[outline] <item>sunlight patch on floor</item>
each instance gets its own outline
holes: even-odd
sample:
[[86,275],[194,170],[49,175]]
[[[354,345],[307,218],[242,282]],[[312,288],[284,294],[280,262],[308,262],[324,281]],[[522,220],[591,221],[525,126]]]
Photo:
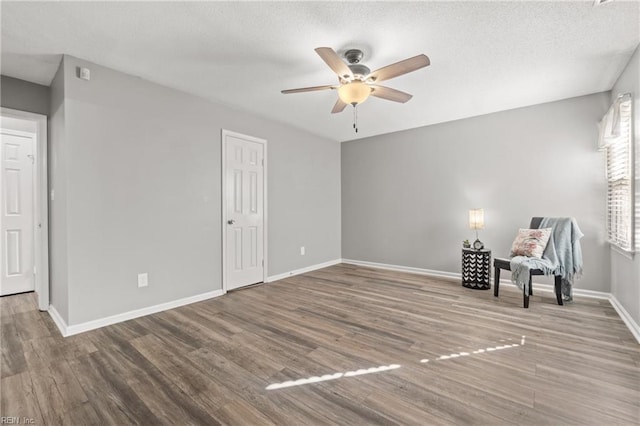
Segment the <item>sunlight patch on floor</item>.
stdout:
[[[292,380],[279,383],[274,383],[267,386],[265,390],[273,390],[315,383],[333,380],[348,377],[353,377],[368,374],[383,372],[401,368],[400,364],[392,364],[344,372],[339,372],[295,380]],[[468,352],[459,352],[441,356],[432,360],[426,359],[419,360],[422,363],[427,363],[431,361],[438,361],[463,357],[478,354],[488,353],[500,350],[524,346],[525,342],[526,336],[522,336],[520,343],[509,344],[509,343],[483,348]],[[503,339],[501,342],[505,342]]]
[[279,389],[313,383],[338,379],[344,377],[351,377],[375,373],[397,369],[402,366],[395,364],[390,365],[369,368],[367,369],[360,369],[352,371],[342,372],[317,376],[279,383],[271,384],[265,388],[269,390]]
[[[524,346],[526,338],[526,336],[522,336],[520,343],[510,344],[496,345],[496,346],[478,349],[470,352],[464,352],[452,353],[447,355],[443,355],[431,361],[436,361],[459,358],[472,355],[492,352],[500,350]],[[427,359],[423,359],[419,361],[422,363],[427,363],[431,360]]]

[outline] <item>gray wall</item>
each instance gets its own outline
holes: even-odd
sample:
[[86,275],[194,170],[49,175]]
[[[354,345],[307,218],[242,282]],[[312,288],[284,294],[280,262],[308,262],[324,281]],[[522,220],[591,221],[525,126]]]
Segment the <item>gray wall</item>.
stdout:
[[461,241],[466,238],[472,240],[476,237],[468,227],[468,209],[476,207],[484,208],[486,229],[480,231],[480,238],[495,256],[506,256],[519,227],[528,227],[531,216],[575,216],[585,235],[582,241],[585,264],[584,278],[577,284],[578,288],[609,292],[610,252],[604,240],[604,203],[605,189],[603,159],[597,149],[597,123],[608,107],[609,92],[507,111],[349,142],[342,143],[342,258],[422,268],[450,272],[460,272]]
[[[340,147],[338,142],[320,138],[299,130],[240,112],[97,65],[65,55],[64,62],[64,155],[66,159],[66,207],[68,286],[69,306],[67,322],[71,325],[210,291],[221,288],[221,129],[228,129],[268,140],[268,273],[272,275],[340,258]],[[78,65],[91,68],[91,82],[86,82],[75,77]],[[149,287],[137,289],[137,275],[141,272],[149,272]],[[307,247],[307,256],[299,256],[299,245]]]
[[54,191],[54,200],[49,200],[49,267],[50,289],[50,303],[67,322],[69,315],[69,290],[67,254],[67,154],[68,156],[65,134],[64,67],[62,62],[51,84],[51,97],[48,142],[48,182],[50,191]]
[[32,83],[2,75],[0,78],[0,103],[2,107],[10,108],[18,110],[42,114],[48,116],[50,111],[50,92],[48,87]]
[[630,92],[633,96],[634,121],[633,125],[635,140],[634,144],[635,152],[635,175],[636,247],[636,255],[631,259],[612,249],[611,253],[612,271],[611,280],[612,292],[638,325],[640,322],[640,256],[638,252],[640,248],[640,105],[637,100],[640,95],[640,47],[638,47],[627,66],[612,89],[611,96],[612,102],[618,94]]

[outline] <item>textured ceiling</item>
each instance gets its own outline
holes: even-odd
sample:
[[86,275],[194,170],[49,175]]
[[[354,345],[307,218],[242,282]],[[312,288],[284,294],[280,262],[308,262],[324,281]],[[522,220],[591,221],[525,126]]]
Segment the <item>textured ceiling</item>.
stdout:
[[[125,3],[105,2],[2,2],[1,74],[49,85],[63,52],[239,109],[293,125],[335,140],[343,141],[608,90],[610,89],[640,41],[640,2],[616,1],[594,8],[592,0],[576,2],[287,2],[148,2]],[[430,67],[387,81],[385,85],[414,94],[414,98],[404,105],[372,97],[359,107],[359,134],[353,133],[351,106],[340,114],[329,114],[337,95],[335,91],[282,95],[281,89],[336,83],[336,77],[312,49],[326,45],[340,52],[348,48],[359,48],[365,51],[364,61],[372,70],[423,52],[431,58]]]

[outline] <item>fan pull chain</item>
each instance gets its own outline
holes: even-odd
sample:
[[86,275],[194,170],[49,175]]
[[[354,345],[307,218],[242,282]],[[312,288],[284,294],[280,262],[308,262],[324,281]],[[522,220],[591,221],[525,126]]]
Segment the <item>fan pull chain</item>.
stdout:
[[354,121],[353,126],[355,130],[356,133],[358,133],[357,118],[357,104],[355,104],[354,107]]

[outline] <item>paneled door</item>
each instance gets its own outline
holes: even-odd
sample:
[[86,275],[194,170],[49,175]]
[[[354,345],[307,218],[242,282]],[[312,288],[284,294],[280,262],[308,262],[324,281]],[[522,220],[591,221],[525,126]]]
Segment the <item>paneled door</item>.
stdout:
[[264,281],[265,203],[265,183],[264,165],[266,141],[223,130],[223,195],[225,203],[224,231],[226,235],[225,252],[225,273],[226,283],[225,290],[230,290]]
[[34,237],[33,233],[34,221],[34,150],[35,135],[11,130],[0,129],[0,157],[1,171],[0,175],[1,203],[0,225],[1,231],[0,254],[0,295],[6,295],[35,290],[34,269]]

